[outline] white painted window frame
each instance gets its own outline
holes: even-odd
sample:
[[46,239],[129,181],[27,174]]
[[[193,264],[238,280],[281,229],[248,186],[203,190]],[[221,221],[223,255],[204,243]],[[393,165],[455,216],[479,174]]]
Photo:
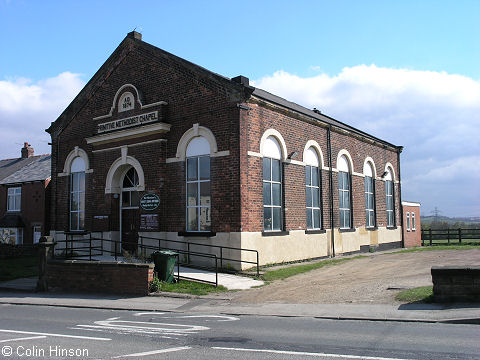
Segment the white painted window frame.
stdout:
[[[9,187],[7,191],[7,211],[12,212],[20,212],[21,210],[21,187]],[[12,203],[11,205],[11,201],[12,199]]]

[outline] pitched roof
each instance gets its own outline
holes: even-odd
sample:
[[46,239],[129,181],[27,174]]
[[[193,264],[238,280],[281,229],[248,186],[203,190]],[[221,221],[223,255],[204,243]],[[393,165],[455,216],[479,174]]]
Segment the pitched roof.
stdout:
[[130,32],[124,39],[71,103],[60,116],[46,131],[54,137],[59,134],[62,130],[73,118],[78,111],[84,106],[123,58],[135,47],[145,49],[154,56],[167,57],[176,61],[199,74],[213,78],[231,88],[243,93],[244,100],[248,100],[252,95],[254,96],[308,116],[315,120],[356,134],[401,150],[402,146],[397,146],[339,121],[335,119],[297,104],[258,88],[253,87],[247,84],[242,84],[197,65],[141,40],[141,34],[134,32]]
[[0,185],[12,184],[25,182],[40,181],[48,179],[51,173],[51,155],[39,155],[27,158],[23,158],[0,160]]

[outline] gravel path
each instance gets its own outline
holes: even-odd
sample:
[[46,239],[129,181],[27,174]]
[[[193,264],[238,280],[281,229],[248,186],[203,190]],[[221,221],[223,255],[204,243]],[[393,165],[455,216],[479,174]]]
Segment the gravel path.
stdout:
[[317,303],[373,303],[396,304],[395,296],[401,289],[422,286],[432,285],[430,270],[433,265],[480,265],[480,248],[471,250],[446,250],[403,253],[380,253],[372,254],[364,258],[356,259],[337,265],[329,266],[285,279],[276,281],[264,287],[248,290],[233,294],[231,301],[238,303],[304,303],[308,304]]

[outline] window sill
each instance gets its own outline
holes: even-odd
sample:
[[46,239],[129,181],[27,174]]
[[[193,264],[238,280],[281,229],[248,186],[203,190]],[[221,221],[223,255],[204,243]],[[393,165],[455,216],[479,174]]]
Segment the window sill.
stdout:
[[263,231],[262,234],[262,236],[284,236],[289,235],[289,231]]
[[305,234],[322,234],[326,233],[326,230],[324,229],[307,229],[306,231],[305,229]]
[[393,230],[397,229],[397,226],[387,226],[387,228],[386,226],[387,230]]
[[79,230],[81,231],[65,231],[62,233],[66,236],[66,240],[70,239],[69,236],[81,236],[90,235],[91,233],[87,231],[83,230]]
[[178,236],[189,237],[212,237],[216,236],[216,232],[194,232],[180,231],[182,232],[178,232]]
[[343,233],[344,232],[354,232],[357,230],[354,228],[341,228],[340,227],[339,232]]
[[366,227],[365,229],[368,231],[377,231],[378,229],[378,227],[376,226],[372,226],[374,227]]

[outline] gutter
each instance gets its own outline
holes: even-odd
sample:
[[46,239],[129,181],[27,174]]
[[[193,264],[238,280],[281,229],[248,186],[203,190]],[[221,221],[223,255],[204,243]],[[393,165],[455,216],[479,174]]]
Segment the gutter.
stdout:
[[400,206],[399,205],[400,211],[400,223],[402,231],[401,232],[401,240],[402,248],[406,247],[405,246],[404,239],[404,226],[403,221],[404,223],[403,214],[402,196],[401,193],[401,176],[400,167],[401,169],[400,162],[400,153],[401,153],[403,149],[404,148],[400,146],[398,147],[397,148],[397,155],[398,173],[398,177],[399,191],[398,189]]
[[335,257],[335,247],[334,240],[335,242],[334,227],[334,221],[333,198],[333,166],[332,162],[331,139],[331,131],[332,125],[329,125],[327,129],[327,154],[329,161],[329,189],[330,211],[331,238],[332,252],[332,257]]

